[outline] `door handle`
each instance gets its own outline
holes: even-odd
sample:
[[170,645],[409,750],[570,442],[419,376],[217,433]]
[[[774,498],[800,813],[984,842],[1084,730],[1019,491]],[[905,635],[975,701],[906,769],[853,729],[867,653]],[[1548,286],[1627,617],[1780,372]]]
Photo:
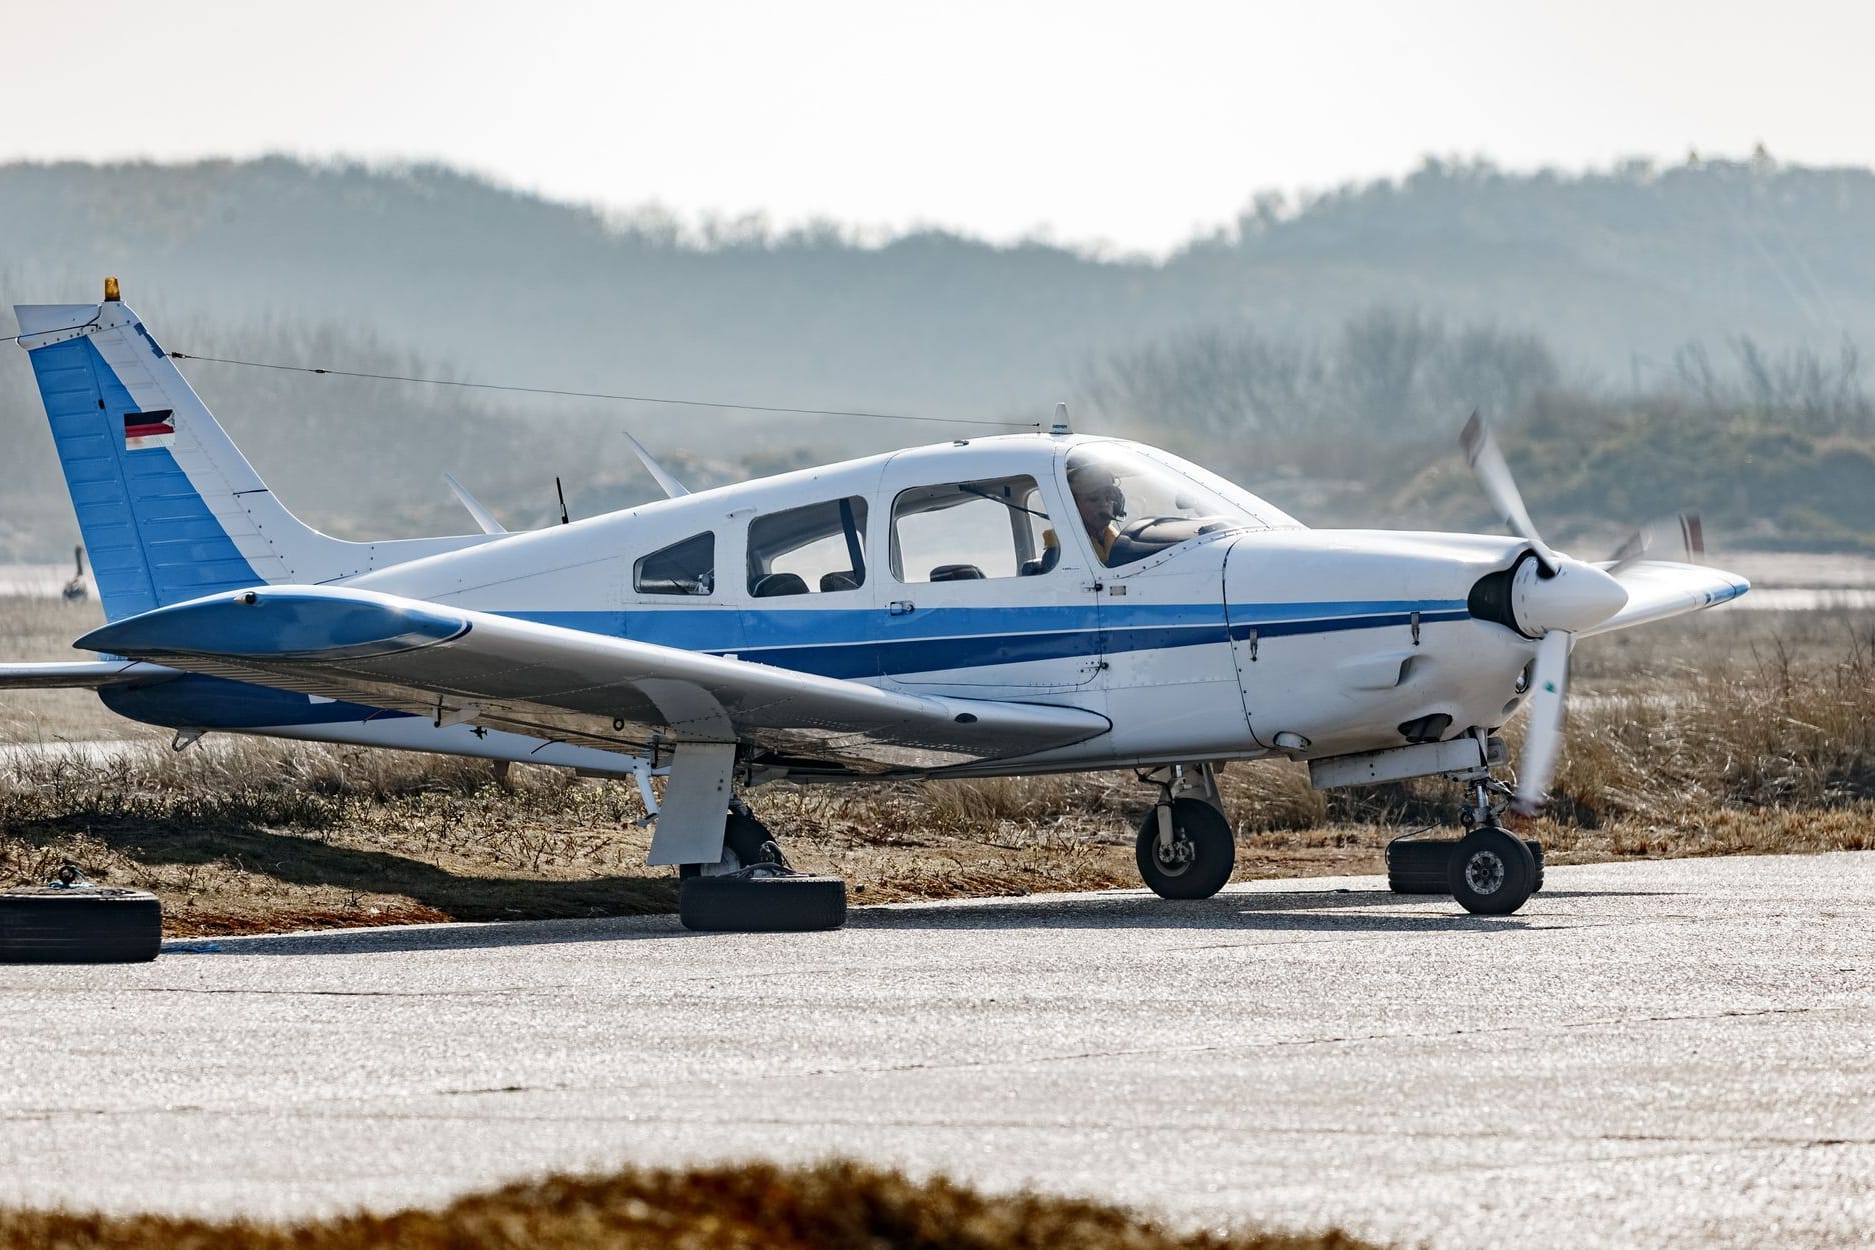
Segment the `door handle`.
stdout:
[[908,600],[891,601],[888,606],[889,614],[895,616],[909,614],[915,609],[915,602]]

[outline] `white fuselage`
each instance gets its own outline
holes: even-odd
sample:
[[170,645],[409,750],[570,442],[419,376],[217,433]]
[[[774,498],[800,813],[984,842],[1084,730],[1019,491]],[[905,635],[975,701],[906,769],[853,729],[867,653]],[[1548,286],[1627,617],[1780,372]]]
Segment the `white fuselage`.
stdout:
[[[1033,771],[1257,756],[1278,750],[1302,759],[1396,746],[1408,740],[1400,727],[1444,715],[1444,735],[1500,725],[1516,706],[1518,681],[1535,644],[1497,623],[1471,619],[1465,598],[1478,577],[1508,567],[1524,546],[1514,538],[1365,531],[1312,531],[1241,491],[1250,522],[1194,538],[1122,567],[1106,568],[1076,513],[1063,466],[1069,450],[1091,439],[1018,436],[924,448],[698,493],[374,572],[346,585],[717,654],[899,690],[1073,706],[1107,715],[1114,730],[1098,739],[985,771]],[[973,554],[970,535],[923,537],[894,532],[893,501],[949,481],[998,479],[1031,476],[1060,554],[1046,571],[932,581],[913,543],[936,543],[939,554]],[[757,549],[779,513],[853,499],[849,540],[823,539],[794,594],[758,594],[769,574]],[[685,593],[646,590],[642,562],[657,552],[711,548],[707,578],[695,577]],[[830,563],[857,577],[817,574]]]

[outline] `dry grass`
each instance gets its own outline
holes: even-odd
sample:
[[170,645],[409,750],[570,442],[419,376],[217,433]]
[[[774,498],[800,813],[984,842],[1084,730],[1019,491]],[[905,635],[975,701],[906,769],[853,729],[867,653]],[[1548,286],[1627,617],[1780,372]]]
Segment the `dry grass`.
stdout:
[[516,768],[505,785],[480,761],[245,739],[212,739],[178,755],[161,745],[139,744],[104,764],[77,754],[25,755],[0,772],[0,882],[41,879],[69,857],[98,880],[153,890],[163,898],[170,933],[231,933],[338,924],[634,914],[674,910],[675,882],[642,866],[650,836],[633,823],[644,813],[631,786],[581,784],[554,770]]
[[[7,691],[0,698],[0,743],[32,743],[120,738],[129,735],[154,738],[168,734],[129,723],[106,709],[89,690],[50,690],[46,691]],[[94,599],[72,605],[55,598],[0,597],[0,662],[85,661],[95,657],[72,649],[71,641],[103,623],[102,611]]]
[[125,1217],[0,1209],[0,1250],[359,1250],[394,1247],[398,1250],[550,1250],[595,1247],[696,1250],[1030,1250],[1064,1247],[1098,1250],[1356,1250],[1373,1244],[1333,1231],[1323,1234],[1176,1232],[1120,1208],[1090,1201],[1028,1193],[992,1197],[941,1177],[922,1182],[848,1161],[795,1169],[759,1164],[688,1171],[629,1170],[599,1177],[556,1177],[462,1197],[441,1210],[355,1215],[289,1225],[141,1215]]

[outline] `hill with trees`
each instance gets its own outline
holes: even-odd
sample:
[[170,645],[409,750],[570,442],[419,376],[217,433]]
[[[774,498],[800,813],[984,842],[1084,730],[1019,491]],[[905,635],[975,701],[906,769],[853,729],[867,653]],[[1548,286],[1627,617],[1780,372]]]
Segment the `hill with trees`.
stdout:
[[[1856,344],[1875,341],[1875,264],[1861,244],[1875,226],[1875,175],[1868,170],[1785,168],[1764,157],[1564,175],[1430,161],[1408,178],[1349,186],[1294,202],[1259,196],[1235,222],[1165,258],[1095,256],[1040,241],[1003,247],[936,231],[866,242],[835,226],[776,232],[753,220],[685,228],[656,214],[555,203],[448,169],[307,163],[281,157],[173,165],[0,165],[0,304],[91,300],[109,272],[171,347],[204,356],[564,389],[980,420],[1036,421],[1067,398],[1081,427],[1134,432],[1205,458],[1314,522],[1457,520],[1476,502],[1443,501],[1416,476],[1446,458],[1463,415],[1476,406],[1590,462],[1589,444],[1624,446],[1623,465],[1666,453],[1671,428],[1690,430],[1673,455],[1730,458],[1724,478],[1747,477],[1776,447],[1780,496],[1731,491],[1716,528],[1773,542],[1860,543],[1868,528],[1842,498],[1875,485],[1860,468],[1871,434]],[[347,534],[462,528],[437,474],[448,467],[521,524],[547,511],[556,472],[589,512],[653,490],[616,433],[625,427],[705,481],[946,435],[947,426],[527,397],[294,374],[199,362],[184,369],[283,496],[315,521]],[[22,353],[0,352],[0,414],[19,452],[0,467],[0,558],[55,558],[74,532]],[[1610,468],[1569,488],[1547,458],[1532,471],[1557,475],[1555,505],[1597,516],[1657,498]]]

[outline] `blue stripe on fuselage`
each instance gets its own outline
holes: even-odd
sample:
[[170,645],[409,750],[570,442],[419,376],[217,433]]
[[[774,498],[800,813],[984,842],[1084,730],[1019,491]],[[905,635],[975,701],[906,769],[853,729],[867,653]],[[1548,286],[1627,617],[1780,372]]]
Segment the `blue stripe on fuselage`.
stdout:
[[[1257,628],[1260,638],[1404,625],[1416,610],[1422,623],[1467,619],[1463,601],[1374,601],[1231,606],[1229,634],[1216,604],[1067,606],[931,610],[919,624],[923,637],[881,638],[882,612],[876,609],[739,611],[733,608],[606,612],[505,613],[510,617],[692,650],[727,653],[800,672],[846,678],[929,672],[1221,643]],[[314,703],[300,693],[197,675],[185,675],[146,685],[104,688],[99,695],[113,711],[135,720],[160,725],[230,730],[352,722],[409,715],[346,702]],[[747,631],[775,641],[758,646],[738,645]]]
[[516,618],[691,650],[730,655],[796,671],[842,679],[1086,658],[1095,655],[1214,644],[1247,637],[1252,628],[1263,638],[1407,625],[1416,612],[1422,624],[1468,619],[1464,600],[1400,600],[1231,605],[1228,627],[1218,604],[1133,605],[1112,603],[995,608],[941,608],[921,610],[914,620],[887,617],[880,609],[660,609],[620,612],[504,613]]

